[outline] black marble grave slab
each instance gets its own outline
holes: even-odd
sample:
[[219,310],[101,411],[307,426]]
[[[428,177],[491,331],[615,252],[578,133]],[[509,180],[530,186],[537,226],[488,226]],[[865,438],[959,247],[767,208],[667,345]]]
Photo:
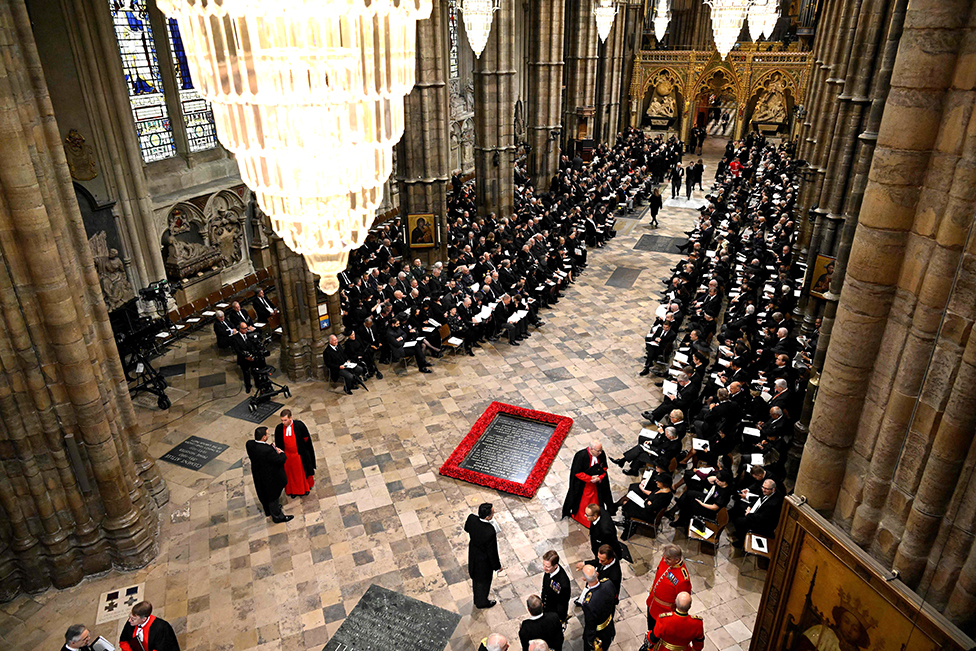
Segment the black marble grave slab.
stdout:
[[617,267],[605,284],[608,286],[627,289],[632,287],[642,270],[633,268],[623,267]]
[[284,407],[284,404],[271,401],[259,403],[254,412],[249,411],[249,400],[245,400],[229,410],[224,415],[259,424],[268,418],[280,409]]
[[198,470],[221,454],[229,446],[195,436],[191,436],[160,457],[161,460],[189,469]]
[[444,651],[461,618],[460,615],[372,584],[326,645],[322,651],[392,651],[396,650],[425,651]]
[[524,483],[548,444],[557,427],[555,424],[521,418],[509,414],[498,413],[459,465],[461,468],[517,483]]
[[640,239],[634,247],[635,250],[651,252],[657,252],[678,255],[682,254],[674,247],[687,241],[687,238],[645,234]]
[[184,375],[186,371],[186,363],[180,363],[159,367],[159,373],[165,377],[170,377]]

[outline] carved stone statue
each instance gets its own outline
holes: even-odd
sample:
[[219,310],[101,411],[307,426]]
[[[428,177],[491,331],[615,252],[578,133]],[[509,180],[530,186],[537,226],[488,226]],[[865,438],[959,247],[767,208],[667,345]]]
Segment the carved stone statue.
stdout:
[[786,121],[787,115],[785,96],[785,84],[778,76],[771,81],[764,94],[758,101],[755,107],[752,118],[753,122],[781,123]]
[[120,306],[133,297],[134,293],[126,273],[123,263],[116,248],[108,249],[107,244],[107,235],[105,231],[100,231],[89,240],[89,242],[104,298],[109,311],[113,310]]
[[231,211],[225,210],[218,210],[210,222],[210,241],[219,248],[222,266],[229,267],[241,261],[243,254],[243,233],[238,215]]
[[646,112],[647,116],[651,117],[672,118],[676,116],[676,104],[674,96],[674,90],[672,84],[666,81],[662,80],[655,88],[653,96]]
[[75,129],[70,129],[65,139],[65,152],[70,174],[73,179],[81,181],[90,180],[97,176],[97,170],[93,147],[87,143],[85,138]]
[[181,240],[168,234],[163,238],[166,246],[166,257],[164,262],[168,277],[172,280],[182,280],[200,272],[206,271],[221,265],[221,251],[216,247],[201,243]]

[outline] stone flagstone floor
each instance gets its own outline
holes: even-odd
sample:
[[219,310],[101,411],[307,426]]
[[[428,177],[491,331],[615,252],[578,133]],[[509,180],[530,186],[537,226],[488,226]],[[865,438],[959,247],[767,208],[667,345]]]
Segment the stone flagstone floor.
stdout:
[[[291,383],[293,398],[284,401],[312,430],[319,462],[315,489],[307,498],[287,499],[283,510],[297,517],[277,526],[264,517],[255,498],[244,447],[254,425],[222,415],[245,398],[232,356],[216,354],[209,331],[185,341],[160,361],[160,365],[186,363],[186,373],[169,378],[180,397],[169,411],[139,408],[151,454],[157,458],[192,434],[231,446],[198,472],[158,462],[171,490],[171,501],[162,508],[159,557],[143,570],[91,578],[70,589],[19,598],[0,606],[0,638],[7,648],[59,649],[66,626],[81,621],[114,643],[123,622],[94,625],[98,596],[112,589],[145,582],[145,595],[177,630],[184,651],[321,649],[372,582],[463,615],[449,646],[452,651],[473,650],[490,631],[506,634],[516,649],[519,621],[525,617],[524,599],[541,588],[541,553],[556,548],[580,591],[581,577],[571,566],[589,555],[587,532],[574,521],[559,519],[572,455],[595,438],[614,456],[631,443],[641,427],[640,411],[662,399],[652,377],[640,378],[644,333],[658,303],[659,284],[679,257],[633,250],[641,234],[680,236],[696,214],[688,208],[664,207],[659,230],[650,228],[648,215],[618,221],[618,235],[606,248],[589,252],[589,268],[555,308],[542,314],[547,323],[519,348],[487,345],[473,357],[435,359],[434,374],[422,375],[413,366],[402,377],[391,372],[350,397],[324,383]],[[574,426],[535,499],[523,499],[438,476],[437,469],[493,399],[574,417]],[[751,557],[732,557],[725,541],[716,557],[699,555],[697,547],[679,534],[675,540],[687,551],[695,593],[694,612],[705,617],[706,651],[748,649],[764,577]],[[499,606],[483,612],[473,608],[465,564],[467,539],[462,521],[482,501],[494,502],[500,527],[499,547],[504,571],[492,584]],[[655,540],[639,534],[629,542],[635,564],[625,564],[614,649],[637,651],[645,628],[644,603],[662,546],[676,537],[667,525]],[[641,270],[630,289],[605,285],[617,266]],[[711,180],[723,142],[717,140],[706,149],[706,181]],[[571,617],[565,649],[580,649],[581,622]],[[612,465],[613,494],[618,498],[630,480]]]

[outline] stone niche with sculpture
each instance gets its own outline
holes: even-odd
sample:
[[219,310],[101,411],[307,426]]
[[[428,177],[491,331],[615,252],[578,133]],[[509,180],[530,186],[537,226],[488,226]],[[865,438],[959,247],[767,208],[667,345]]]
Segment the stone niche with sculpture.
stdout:
[[777,72],[770,75],[756,87],[753,95],[754,103],[752,108],[750,122],[753,128],[766,134],[770,134],[782,131],[787,124],[789,115],[789,104],[791,99],[784,75]]
[[247,233],[247,206],[240,193],[232,190],[222,190],[211,195],[206,195],[178,203],[169,210],[165,229],[161,239],[165,269],[169,280],[180,284],[181,288],[175,297],[179,304],[189,303],[238,280],[252,272]]
[[662,70],[650,79],[645,96],[645,108],[643,112],[642,126],[655,130],[665,130],[677,126],[679,115],[678,107],[680,100],[679,87],[677,81],[669,71]]

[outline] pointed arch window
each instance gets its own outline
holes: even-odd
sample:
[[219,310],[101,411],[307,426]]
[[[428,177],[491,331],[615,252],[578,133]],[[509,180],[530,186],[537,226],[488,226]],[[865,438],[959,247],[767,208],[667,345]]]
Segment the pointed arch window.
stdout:
[[[177,23],[171,19],[156,25],[165,27],[165,41],[159,40],[160,35],[154,32],[150,17],[151,0],[108,0],[140,148],[144,162],[151,163],[174,157],[181,153],[193,153],[217,148],[214,119],[209,103],[194,89]],[[172,74],[160,66],[172,61]],[[177,110],[181,114],[174,124],[172,116]],[[161,65],[159,52],[164,51]]]

